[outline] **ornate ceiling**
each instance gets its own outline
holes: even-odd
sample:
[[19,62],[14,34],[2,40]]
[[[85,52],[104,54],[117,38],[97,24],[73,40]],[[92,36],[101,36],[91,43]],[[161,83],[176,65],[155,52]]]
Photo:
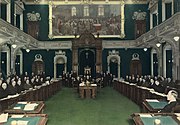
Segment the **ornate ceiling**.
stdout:
[[30,4],[34,4],[32,3],[37,4],[47,4],[49,2],[57,2],[55,3],[59,2],[62,3],[63,1],[66,5],[66,3],[75,2],[84,2],[89,3],[90,2],[92,3],[95,2],[93,3],[102,2],[108,3],[113,2],[121,2],[119,3],[124,2],[127,4],[135,4],[140,3],[138,4],[144,3],[146,3],[151,0],[23,0],[25,3]]

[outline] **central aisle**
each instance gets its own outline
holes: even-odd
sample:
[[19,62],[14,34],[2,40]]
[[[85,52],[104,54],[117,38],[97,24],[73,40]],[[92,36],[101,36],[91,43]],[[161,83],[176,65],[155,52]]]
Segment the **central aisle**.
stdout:
[[98,94],[97,92],[97,95],[96,99],[81,99],[79,98],[77,93],[71,88],[62,88],[62,90],[48,100],[46,103],[45,113],[48,114],[48,125],[127,125],[131,124],[129,119],[131,119],[130,115],[135,112],[140,112],[140,110],[138,106],[127,98],[123,96],[111,88],[109,87],[105,87],[107,88],[102,88]]

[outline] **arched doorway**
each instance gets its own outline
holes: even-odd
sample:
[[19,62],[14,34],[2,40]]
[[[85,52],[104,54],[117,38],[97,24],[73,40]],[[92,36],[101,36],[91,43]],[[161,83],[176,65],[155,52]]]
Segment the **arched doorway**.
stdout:
[[79,74],[82,75],[84,74],[84,69],[88,67],[89,68],[91,69],[91,75],[94,76],[95,76],[95,70],[96,66],[95,68],[96,64],[96,58],[95,58],[96,56],[95,49],[94,49],[84,48],[86,49],[80,49],[79,51],[79,55],[78,53],[79,57],[79,60],[78,58],[79,62]]
[[109,72],[114,75],[115,75],[116,78],[120,79],[120,59],[119,52],[114,50],[110,51],[109,50],[109,54],[107,58],[108,68],[108,72]]
[[56,55],[54,58],[54,78],[56,78],[62,76],[64,70],[65,73],[67,70],[67,60],[66,53],[63,51],[61,50],[55,53]]

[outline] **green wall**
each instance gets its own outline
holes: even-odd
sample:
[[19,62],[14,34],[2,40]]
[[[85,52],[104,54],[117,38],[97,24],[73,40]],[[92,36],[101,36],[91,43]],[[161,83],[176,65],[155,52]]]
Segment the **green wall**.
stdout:
[[39,37],[38,39],[43,41],[44,40],[48,40],[49,24],[49,18],[48,20],[49,12],[48,5],[27,5],[25,6],[24,19],[24,31],[27,32],[27,13],[32,13],[33,10],[35,13],[40,13],[41,17],[41,20],[39,22]]
[[119,49],[104,49],[103,52],[103,56],[102,60],[103,64],[102,63],[103,71],[103,72],[107,71],[107,61],[108,51],[113,50],[119,51],[120,59],[120,63],[121,77],[125,78],[125,76],[130,74],[130,63],[132,58],[132,54],[137,53],[138,53],[141,61],[142,67],[142,75],[148,75],[152,72],[150,70],[151,65],[150,50],[149,48],[146,52],[141,48],[142,49],[125,49],[121,48]]
[[[53,77],[54,73],[54,62],[55,52],[59,51],[57,50],[31,50],[28,54],[24,49],[23,51],[23,62],[24,60],[23,65],[24,63],[23,67],[24,65],[23,69],[23,73],[26,72],[28,72],[28,74],[31,74],[32,70],[32,65],[34,61],[36,53],[37,54],[41,54],[45,65],[45,71],[47,76],[49,76]],[[67,71],[69,72],[71,71],[72,63],[72,58],[71,54],[72,56],[71,50],[67,49],[68,50],[63,50],[66,52],[67,60]]]
[[146,25],[146,29],[148,32],[149,28],[149,20],[148,22],[149,18],[149,12],[147,8],[148,8],[148,6],[144,4],[129,4],[125,5],[125,35],[126,35],[125,39],[134,39],[135,37],[135,24],[133,18],[132,20],[133,14],[135,11],[139,11],[140,10],[142,12],[147,12]]
[[[24,22],[25,26],[24,27],[24,31],[27,32],[27,18],[26,14],[33,11],[40,13],[41,17],[40,25],[39,40],[49,40],[48,36],[49,28],[49,23],[48,16],[49,12],[48,5],[26,5],[25,7],[26,11],[24,13]],[[143,12],[147,12],[147,30],[149,30],[149,21],[148,23],[149,17],[149,13],[147,9],[147,5],[143,4],[133,4],[135,5],[129,4],[131,5],[125,5],[125,31],[126,35],[125,39],[133,39],[135,38],[134,31],[135,31],[134,26],[134,20],[132,18],[134,12],[137,11],[141,10]],[[62,39],[57,39],[60,40]]]
[[[130,73],[130,63],[132,58],[132,54],[134,53],[138,53],[139,54],[142,66],[142,75],[149,75],[150,73],[150,64],[151,60],[150,55],[150,49],[147,49],[149,50],[145,52],[142,48],[140,49],[127,49],[119,48],[121,49],[116,49],[114,50],[119,51],[120,59],[121,60],[120,65],[121,73],[121,77],[124,77]],[[58,51],[56,50],[48,50],[50,51],[44,50],[33,50],[28,53],[24,50],[23,51],[23,61],[24,66],[23,68],[23,72],[28,72],[28,74],[31,74],[32,70],[32,64],[34,61],[36,53],[37,54],[41,54],[44,61],[45,67],[45,71],[47,75],[53,77],[54,65],[54,61],[55,51]],[[107,61],[108,51],[113,50],[115,49],[104,49],[102,55],[102,67],[103,67],[102,71],[105,72],[107,71]],[[71,50],[68,49],[63,51],[67,52],[66,53],[67,59],[67,70],[69,73],[72,69],[72,54]]]

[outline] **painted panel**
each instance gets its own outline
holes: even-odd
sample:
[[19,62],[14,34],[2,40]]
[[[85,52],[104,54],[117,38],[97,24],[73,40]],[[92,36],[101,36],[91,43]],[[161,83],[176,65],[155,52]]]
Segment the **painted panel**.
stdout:
[[82,34],[86,29],[94,34],[100,34],[100,37],[120,37],[124,36],[124,35],[121,28],[123,28],[121,22],[122,18],[121,20],[122,14],[124,18],[124,13],[120,11],[123,10],[121,4],[83,4],[85,5],[79,4],[70,4],[66,5],[63,5],[49,6],[50,8],[49,10],[52,10],[52,14],[51,11],[50,12],[50,19],[49,23],[50,27],[49,37],[58,38],[70,38],[74,37],[75,34],[78,35]]

